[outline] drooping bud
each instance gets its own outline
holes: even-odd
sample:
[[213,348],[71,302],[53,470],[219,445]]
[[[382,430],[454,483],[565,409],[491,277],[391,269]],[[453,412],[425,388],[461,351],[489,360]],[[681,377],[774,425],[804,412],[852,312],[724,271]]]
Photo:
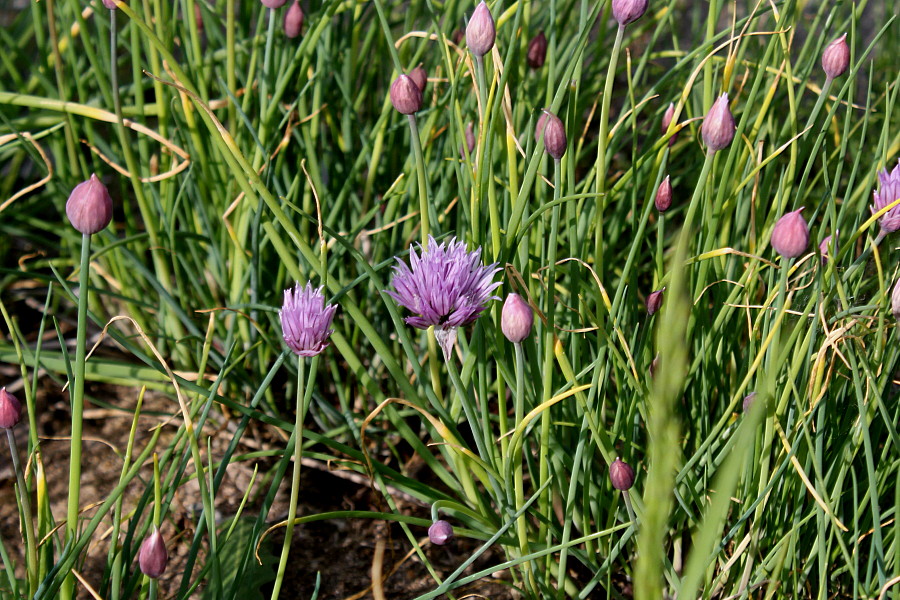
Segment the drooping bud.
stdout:
[[657,312],[661,307],[663,303],[664,297],[663,293],[665,288],[650,293],[646,299],[646,306],[649,317]]
[[847,69],[849,65],[850,55],[850,50],[846,40],[847,35],[846,33],[841,36],[830,43],[823,52],[821,61],[822,67],[826,74],[827,78],[832,79],[842,75]]
[[561,120],[555,115],[546,110],[544,110],[538,120],[535,132],[535,140],[539,143],[542,133],[545,149],[555,160],[560,160],[566,151],[567,143],[565,128]]
[[624,27],[640,18],[645,12],[648,6],[648,0],[612,0],[612,9],[613,15],[620,27]]
[[891,302],[892,313],[895,318],[900,322],[900,279],[898,279],[892,291]]
[[609,466],[609,474],[612,485],[615,489],[624,491],[629,489],[634,485],[635,475],[633,468],[617,457]]
[[660,213],[664,213],[671,207],[672,199],[672,188],[669,175],[664,179],[661,183],[657,190],[654,203],[656,208]]
[[454,536],[453,529],[449,522],[442,520],[437,520],[428,528],[428,534],[430,542],[435,545],[444,545]]
[[534,319],[532,308],[517,293],[509,293],[504,303],[501,315],[501,329],[505,337],[512,343],[520,343],[526,339],[531,333]]
[[421,108],[422,98],[422,94],[411,77],[407,75],[401,74],[392,84],[390,90],[390,99],[395,109],[399,112],[406,115],[413,114]]
[[301,32],[304,19],[304,14],[301,6],[299,0],[295,0],[288,9],[284,16],[283,25],[286,37],[292,39],[298,37]]
[[0,391],[0,428],[7,429],[14,427],[20,421],[21,417],[22,407],[20,402],[14,395],[9,393],[4,386]]
[[744,398],[742,402],[742,409],[744,413],[748,412],[751,408],[754,402],[757,395],[757,392],[754,391],[747,394]]
[[[663,116],[661,127],[662,132],[664,135],[667,131],[674,117],[675,109],[674,103],[670,103],[668,107]],[[678,134],[673,134],[669,139],[668,144],[670,147],[674,145]]]
[[427,74],[423,66],[420,64],[408,74],[419,90],[424,101],[424,95],[427,82]]
[[734,137],[736,127],[734,119],[730,110],[727,92],[722,94],[715,102],[705,117],[701,127],[701,135],[704,143],[710,151],[718,151],[724,149],[730,144]]
[[805,252],[809,243],[809,232],[807,224],[801,213],[805,208],[801,207],[797,210],[786,214],[779,219],[773,230],[770,243],[777,253],[786,258],[797,258]]
[[160,577],[164,572],[167,566],[168,556],[165,543],[157,527],[154,526],[153,531],[149,537],[145,539],[141,545],[138,555],[138,561],[141,572],[148,577],[155,579]]
[[[822,262],[826,263],[830,257],[829,248],[832,243],[833,235],[829,235],[820,242],[819,248]],[[837,253],[838,249],[838,241],[836,238],[834,241],[834,252]]]
[[496,35],[495,23],[492,15],[486,3],[483,0],[476,8],[466,28],[466,43],[469,50],[477,57],[482,57],[490,51],[494,46]]
[[281,7],[285,4],[287,0],[261,0],[261,3],[266,7],[272,9],[276,9]]
[[542,31],[529,41],[526,58],[530,68],[535,69],[539,69],[544,65],[548,46],[548,42],[543,31]]
[[66,203],[66,212],[69,219],[74,228],[83,234],[90,235],[97,233],[107,227],[112,217],[112,200],[107,189],[95,174],[92,174],[89,180],[77,185],[72,191]]
[[[473,124],[471,121],[467,123],[466,128],[464,133],[465,141],[466,146],[470,155],[474,152],[476,141],[476,139],[473,128]],[[459,149],[461,158],[465,159],[465,149],[461,145]]]

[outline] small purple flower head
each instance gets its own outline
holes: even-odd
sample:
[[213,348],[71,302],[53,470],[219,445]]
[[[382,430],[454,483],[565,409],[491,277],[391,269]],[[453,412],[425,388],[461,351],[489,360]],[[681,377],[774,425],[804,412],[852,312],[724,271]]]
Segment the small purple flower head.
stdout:
[[661,213],[665,212],[671,207],[673,190],[670,180],[670,176],[667,175],[658,188],[654,201],[656,209]]
[[900,279],[898,279],[892,291],[891,302],[892,313],[895,318],[900,322]]
[[301,32],[304,19],[304,14],[301,6],[299,0],[295,0],[284,14],[283,25],[286,37],[292,39],[298,37]]
[[823,52],[821,61],[822,67],[825,72],[828,79],[833,79],[843,74],[849,66],[850,50],[846,40],[847,35],[846,33],[841,36],[830,43]]
[[102,2],[105,7],[106,8],[110,10],[116,10],[117,6],[115,0],[102,0]]
[[276,9],[282,7],[288,0],[261,0],[261,3],[266,7],[272,9]]
[[100,232],[108,226],[112,217],[112,200],[107,189],[96,175],[92,174],[90,179],[77,185],[72,191],[66,203],[66,214],[74,228],[84,235],[90,235]]
[[394,290],[385,290],[397,303],[416,314],[405,318],[407,324],[420,329],[435,326],[435,334],[448,360],[455,340],[456,329],[474,322],[485,309],[488,301],[499,298],[491,294],[501,283],[493,281],[494,274],[501,270],[495,263],[487,266],[481,265],[481,247],[469,253],[464,243],[452,238],[445,243],[439,244],[429,235],[427,246],[423,248],[419,244],[419,254],[411,246],[409,267],[398,258],[391,284]]
[[390,97],[392,104],[396,110],[402,114],[408,115],[416,113],[421,108],[422,100],[422,90],[419,89],[412,77],[402,74],[395,79],[390,88]]
[[321,287],[315,290],[309,281],[304,289],[298,282],[294,288],[285,289],[283,307],[279,312],[284,340],[290,349],[296,354],[302,357],[311,357],[320,354],[328,345],[328,339],[333,331],[329,328],[337,308],[335,305],[325,305]]
[[510,342],[518,344],[525,340],[531,333],[534,320],[533,309],[517,293],[510,293],[504,302],[501,314],[501,329],[504,335]]
[[482,0],[475,10],[466,28],[466,43],[469,50],[477,57],[482,57],[486,54],[493,48],[496,37],[495,23],[491,12],[486,3]]
[[535,140],[539,143],[542,133],[545,150],[558,162],[566,152],[567,141],[564,124],[557,116],[545,109],[539,118],[537,122],[535,133]]
[[805,208],[801,207],[800,209],[787,213],[778,220],[772,232],[770,243],[777,253],[786,258],[797,258],[805,252],[809,244],[809,232],[807,224],[801,213]]
[[729,107],[728,93],[723,93],[715,102],[705,117],[701,127],[701,136],[709,151],[718,151],[724,149],[730,144],[734,137],[736,127],[735,122]]
[[612,9],[613,15],[620,27],[624,27],[640,18],[646,12],[648,5],[648,0],[612,0]]
[[[829,235],[820,242],[819,248],[823,264],[827,262],[830,257],[829,252],[829,248],[832,244],[833,235]],[[838,240],[834,239],[834,245],[833,249],[836,254],[838,250]]]
[[543,31],[540,31],[536,36],[529,41],[526,58],[528,66],[533,69],[539,69],[544,65],[548,46],[548,42]]
[[453,529],[449,522],[442,520],[437,520],[428,528],[428,534],[430,542],[435,545],[445,545],[454,535]]
[[664,297],[663,293],[665,288],[650,293],[646,299],[646,306],[649,317],[657,312],[661,307],[663,303]]
[[633,486],[635,478],[635,473],[632,467],[617,457],[609,466],[609,474],[612,485],[615,489],[624,491],[629,489]]
[[20,421],[21,417],[22,407],[20,402],[14,395],[9,393],[4,386],[0,391],[0,428],[7,429],[14,427]]
[[[900,160],[897,165],[890,173],[886,168],[878,173],[879,189],[874,192],[874,205],[871,210],[873,214],[888,206],[900,198]],[[892,233],[900,229],[900,204],[888,210],[878,221],[884,234]]]
[[420,64],[410,72],[409,76],[413,81],[420,92],[420,95],[424,98],[424,94],[427,83],[427,73],[423,66]]
[[[674,103],[670,103],[668,107],[663,116],[661,127],[662,132],[664,135],[667,131],[674,117],[675,109]],[[669,139],[668,144],[670,147],[673,146],[677,138],[677,134],[673,134]]]
[[141,572],[148,577],[155,579],[159,578],[164,572],[166,568],[168,560],[168,556],[165,543],[157,527],[155,525],[153,531],[149,537],[144,540],[140,547],[138,555],[138,561]]

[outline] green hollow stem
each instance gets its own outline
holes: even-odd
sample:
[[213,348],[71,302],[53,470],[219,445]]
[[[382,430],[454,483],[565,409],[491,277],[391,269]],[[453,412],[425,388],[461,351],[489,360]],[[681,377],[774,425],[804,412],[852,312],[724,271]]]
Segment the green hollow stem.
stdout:
[[15,436],[13,427],[6,429],[10,450],[12,466],[16,476],[22,510],[22,526],[26,539],[26,573],[29,592],[29,597],[33,596],[37,589],[38,581],[37,569],[38,565],[37,550],[35,539],[30,498],[19,459]]
[[708,151],[705,157],[701,172],[693,192],[684,221],[683,228],[685,232],[689,233],[698,208],[701,202],[701,197],[706,186],[706,182],[714,159],[715,151]]
[[429,207],[427,191],[425,164],[415,114],[409,114],[408,118],[411,137],[411,143],[416,164],[418,184],[419,203],[421,220],[421,230],[423,246],[427,244],[430,228]]
[[[78,305],[77,310],[76,352],[74,370],[74,384],[71,389],[71,435],[67,514],[65,529],[67,544],[76,538],[77,524],[80,502],[80,494],[84,390],[86,347],[87,310],[88,306],[91,238],[90,234],[83,234],[80,263]],[[74,596],[75,577],[69,572],[60,591],[62,600],[71,600]]]
[[[524,373],[525,361],[524,350],[521,343],[515,343],[516,364],[515,413],[515,426],[514,430],[518,430],[524,417],[525,403],[524,380]],[[515,467],[513,476],[514,500],[514,505],[517,512],[525,505],[522,455],[524,442],[515,448],[515,454],[512,458]],[[516,521],[516,527],[519,543],[520,555],[524,556],[530,553],[530,547],[528,542],[527,521],[523,513]]]

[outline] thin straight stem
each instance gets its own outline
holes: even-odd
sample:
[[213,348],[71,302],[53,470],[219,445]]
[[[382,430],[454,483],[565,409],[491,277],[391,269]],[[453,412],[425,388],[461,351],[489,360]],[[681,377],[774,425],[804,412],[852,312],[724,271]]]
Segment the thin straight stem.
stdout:
[[19,459],[14,430],[12,427],[6,430],[10,450],[12,466],[15,473],[19,490],[20,501],[22,508],[22,526],[26,539],[26,571],[30,598],[37,591],[38,582],[37,566],[38,568],[37,548],[35,542],[30,495],[24,477]]
[[[515,431],[521,425],[524,415],[525,396],[524,391],[524,371],[525,361],[524,350],[521,343],[515,343],[516,366],[515,413]],[[523,441],[514,448],[515,454],[512,458],[514,466],[513,484],[514,490],[514,505],[517,512],[525,505],[522,454],[525,441],[523,437]],[[517,520],[516,525],[519,544],[520,555],[524,556],[530,553],[527,531],[527,519],[523,513]],[[526,562],[523,568],[527,577],[529,566]]]
[[429,204],[428,200],[426,175],[424,159],[415,114],[409,114],[408,118],[411,137],[411,143],[416,164],[418,184],[419,203],[421,222],[421,230],[423,247],[426,247],[430,231]]

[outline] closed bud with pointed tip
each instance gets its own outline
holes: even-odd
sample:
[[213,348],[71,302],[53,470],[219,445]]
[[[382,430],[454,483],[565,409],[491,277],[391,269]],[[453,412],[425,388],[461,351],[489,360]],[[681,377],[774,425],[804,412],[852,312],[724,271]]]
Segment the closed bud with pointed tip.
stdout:
[[[674,103],[670,103],[667,109],[664,114],[662,121],[661,129],[663,134],[667,132],[670,125],[674,117],[675,107]],[[678,134],[673,134],[669,139],[668,144],[670,147],[674,145]]]
[[483,0],[476,8],[466,28],[466,43],[469,50],[477,57],[482,57],[486,54],[493,48],[496,37],[496,32],[494,19],[486,3]]
[[809,244],[809,232],[807,224],[801,213],[805,208],[801,207],[800,209],[787,213],[779,219],[773,230],[770,243],[777,253],[786,258],[797,258],[805,252]]
[[[819,248],[823,264],[827,262],[830,257],[829,252],[829,248],[832,243],[833,235],[829,235],[820,242]],[[838,241],[836,238],[833,243],[834,243],[834,252],[837,253],[838,249]]]
[[648,0],[612,0],[612,9],[613,15],[620,27],[624,27],[640,18],[646,12],[648,5]]
[[153,531],[149,537],[144,540],[140,547],[138,555],[138,561],[141,572],[148,577],[155,579],[159,578],[164,572],[166,568],[168,560],[168,556],[165,543],[157,527],[154,526]]
[[504,335],[509,341],[517,344],[522,342],[531,334],[534,318],[532,308],[517,293],[510,293],[504,302],[501,315],[501,329]]
[[77,185],[72,191],[66,203],[66,212],[69,219],[74,228],[83,234],[90,235],[97,233],[107,227],[112,217],[112,200],[107,189],[95,174],[92,174],[89,180]]
[[660,213],[664,213],[671,207],[672,199],[672,193],[673,193],[669,175],[667,175],[658,188],[656,194],[654,203],[656,208]]
[[546,110],[544,110],[538,120],[535,133],[535,141],[540,141],[542,134],[545,149],[555,160],[559,161],[566,152],[567,142],[565,128],[561,120],[555,115]]
[[900,279],[898,279],[892,291],[891,302],[891,307],[893,316],[900,322]]
[[437,520],[428,528],[428,534],[430,542],[435,545],[445,545],[454,535],[453,529],[449,522],[442,520]]
[[419,90],[424,100],[424,94],[427,83],[427,74],[423,66],[420,64],[410,72],[409,76],[413,81]]
[[744,398],[742,402],[742,408],[743,412],[747,412],[751,409],[757,395],[757,392],[749,392]]
[[548,46],[548,42],[543,31],[540,31],[535,37],[531,39],[528,45],[526,59],[530,68],[535,69],[539,69],[544,65]]
[[7,429],[14,427],[20,421],[21,417],[22,407],[20,402],[14,395],[9,393],[4,386],[0,391],[0,428]]
[[701,127],[701,135],[704,143],[710,151],[718,151],[727,147],[733,140],[736,128],[735,121],[730,110],[727,92],[723,93],[715,102],[705,117]]
[[116,10],[117,8],[116,1],[114,0],[102,0],[103,5],[108,9],[111,10]]
[[261,3],[266,7],[272,9],[276,9],[282,7],[288,0],[261,0]]
[[663,293],[665,289],[664,287],[649,294],[646,300],[646,306],[648,314],[651,316],[657,312],[661,307],[663,303],[664,297]]
[[609,466],[609,474],[612,485],[615,489],[623,491],[629,490],[633,486],[635,479],[635,473],[632,467],[617,457]]
[[392,83],[390,90],[390,98],[393,106],[400,113],[408,115],[413,114],[421,108],[422,100],[422,95],[421,91],[410,76],[402,74]]
[[828,79],[833,79],[843,74],[847,69],[849,65],[850,55],[850,50],[846,40],[847,35],[846,33],[841,36],[830,43],[823,52],[821,60],[822,67],[825,72]]
[[304,20],[304,14],[301,6],[299,0],[295,0],[284,14],[283,25],[286,37],[292,39],[298,37],[301,33]]
[[[466,147],[470,155],[474,152],[476,141],[476,137],[473,128],[473,124],[471,121],[467,123],[464,134]],[[459,150],[461,158],[465,159],[465,150],[463,146],[460,146]]]

